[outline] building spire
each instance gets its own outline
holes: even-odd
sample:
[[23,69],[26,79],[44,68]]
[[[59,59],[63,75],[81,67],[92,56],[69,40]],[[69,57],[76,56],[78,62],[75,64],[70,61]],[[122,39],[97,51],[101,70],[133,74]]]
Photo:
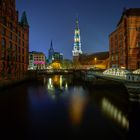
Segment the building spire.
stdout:
[[48,54],[48,58],[50,64],[52,62],[54,53],[53,44],[52,40],[51,39],[50,49],[49,47]]
[[78,15],[76,17],[76,29],[79,29],[79,26]]
[[76,18],[76,26],[74,36],[74,46],[72,51],[73,55],[73,57],[78,57],[81,53],[82,55],[81,44],[80,31],[79,24],[78,15]]
[[20,22],[22,26],[29,26],[26,14],[25,10],[22,14],[21,21]]
[[53,43],[51,39],[50,51],[51,50],[53,50]]

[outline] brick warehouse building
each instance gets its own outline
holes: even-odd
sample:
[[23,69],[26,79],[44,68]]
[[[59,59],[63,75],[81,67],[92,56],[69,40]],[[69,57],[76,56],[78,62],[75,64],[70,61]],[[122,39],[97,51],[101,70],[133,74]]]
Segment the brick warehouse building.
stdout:
[[124,9],[123,13],[117,25],[116,30],[109,35],[110,51],[109,50],[110,56],[110,67],[115,67],[124,68],[129,70],[133,70],[138,69],[140,68],[140,8],[131,8],[129,9]]
[[0,0],[0,79],[6,78],[7,79],[16,79],[23,78],[25,75],[27,71],[28,65],[28,60],[29,40],[29,27],[27,19],[26,14],[24,11],[21,18],[21,20],[19,23],[18,16],[18,11],[16,11],[15,2],[15,0]]

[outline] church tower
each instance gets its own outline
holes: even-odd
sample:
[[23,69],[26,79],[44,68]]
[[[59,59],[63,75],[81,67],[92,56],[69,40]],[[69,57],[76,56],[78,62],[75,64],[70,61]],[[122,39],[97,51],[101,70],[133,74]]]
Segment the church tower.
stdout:
[[81,54],[82,54],[81,45],[80,33],[79,22],[77,17],[76,19],[76,26],[74,36],[74,46],[72,51],[73,55],[73,60],[74,62],[78,61],[80,53]]
[[54,52],[52,40],[51,41],[50,50],[49,48],[48,53],[49,63],[52,63]]

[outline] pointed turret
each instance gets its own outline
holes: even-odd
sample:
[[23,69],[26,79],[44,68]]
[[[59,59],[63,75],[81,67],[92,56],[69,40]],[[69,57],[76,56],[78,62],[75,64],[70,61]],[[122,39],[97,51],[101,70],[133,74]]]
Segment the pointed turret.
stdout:
[[26,14],[25,10],[22,14],[22,15],[20,23],[22,26],[29,26]]

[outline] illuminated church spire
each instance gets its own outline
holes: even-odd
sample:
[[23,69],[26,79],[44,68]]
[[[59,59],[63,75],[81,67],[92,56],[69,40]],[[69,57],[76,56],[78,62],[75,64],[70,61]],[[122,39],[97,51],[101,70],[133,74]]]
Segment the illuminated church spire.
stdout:
[[72,51],[73,55],[73,57],[76,57],[80,55],[78,54],[82,54],[81,46],[80,33],[79,25],[78,16],[76,19],[76,25],[74,37],[74,47]]

